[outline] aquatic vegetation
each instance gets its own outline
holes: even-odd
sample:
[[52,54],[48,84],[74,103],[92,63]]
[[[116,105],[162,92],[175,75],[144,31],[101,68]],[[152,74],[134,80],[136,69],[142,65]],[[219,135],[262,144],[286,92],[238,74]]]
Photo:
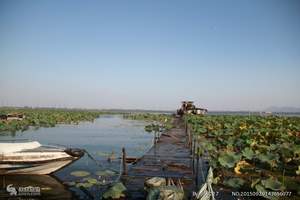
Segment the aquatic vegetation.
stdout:
[[145,126],[145,130],[148,132],[154,132],[154,131],[158,132],[166,129],[167,130],[172,128],[173,126],[173,118],[171,115],[167,114],[161,114],[143,113],[134,113],[130,114],[124,114],[123,117],[124,118],[126,119],[139,120],[145,121],[150,123],[150,124]]
[[[193,134],[194,138],[197,142],[199,149],[199,154],[208,156],[209,163],[214,169],[215,178],[218,178],[217,184],[233,188],[237,188],[256,191],[285,191],[292,192],[292,195],[300,195],[300,181],[299,177],[300,171],[300,117],[260,116],[202,116],[188,115],[184,118]],[[268,195],[264,198],[270,198]]]
[[53,127],[58,124],[77,124],[82,121],[92,121],[100,116],[103,112],[90,110],[61,109],[31,108],[0,108],[0,114],[19,113],[24,114],[25,118],[21,120],[0,120],[0,132],[15,132],[20,130],[24,131],[32,127],[36,128],[43,127]]
[[79,177],[84,177],[90,175],[90,173],[86,171],[74,171],[70,173],[72,176]]
[[99,171],[95,172],[96,175],[101,176],[112,176],[116,175],[116,172],[115,172],[111,170],[105,169],[107,170]]
[[84,182],[86,183],[77,183],[75,186],[79,188],[81,187],[88,188],[92,187],[94,185],[88,182]]
[[93,178],[87,178],[86,181],[91,184],[97,184],[98,183],[97,179]]
[[108,152],[98,151],[97,150],[96,155],[102,157],[107,157],[111,155],[111,152]]
[[103,198],[106,199],[110,199],[108,198],[115,199],[120,199],[121,197],[125,197],[125,196],[124,192],[126,191],[126,187],[120,182],[116,183],[112,186],[105,192],[104,191]]

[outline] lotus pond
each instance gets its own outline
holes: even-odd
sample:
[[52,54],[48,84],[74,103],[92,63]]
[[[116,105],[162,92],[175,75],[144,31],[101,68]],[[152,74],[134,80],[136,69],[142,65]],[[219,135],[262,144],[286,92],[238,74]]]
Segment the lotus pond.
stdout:
[[[288,198],[299,199],[300,193],[300,117],[258,116],[194,116],[190,115],[185,117],[185,119],[193,133],[194,138],[199,146],[199,154],[207,158],[214,171],[214,180],[215,188],[219,188],[230,191],[287,192],[284,198]],[[274,195],[265,195],[264,198],[269,199],[282,199]]]
[[[125,147],[128,156],[138,157],[144,154],[151,146],[153,142],[153,135],[145,131],[145,127],[149,122],[140,121],[128,119],[124,119],[122,115],[102,115],[93,122],[82,122],[77,125],[73,124],[66,125],[60,124],[51,128],[40,127],[39,129],[31,128],[23,132],[19,131],[9,134],[1,135],[0,139],[27,139],[36,140],[43,144],[57,144],[86,149],[94,157],[99,161],[102,167],[97,166],[89,157],[85,156],[79,160],[55,173],[54,175],[63,186],[67,188],[68,192],[72,192],[73,198],[84,199],[91,195],[98,200],[107,188],[107,184],[118,177],[120,163],[119,159],[122,147]],[[33,178],[26,178],[28,181],[27,186],[32,185],[39,181],[32,182]],[[108,157],[112,158],[112,162],[107,161]],[[55,192],[55,188],[46,187]],[[55,193],[53,199],[55,199],[55,195],[62,195]],[[48,178],[50,183],[53,180]],[[23,180],[21,175],[19,180]],[[42,198],[47,199],[47,196]]]

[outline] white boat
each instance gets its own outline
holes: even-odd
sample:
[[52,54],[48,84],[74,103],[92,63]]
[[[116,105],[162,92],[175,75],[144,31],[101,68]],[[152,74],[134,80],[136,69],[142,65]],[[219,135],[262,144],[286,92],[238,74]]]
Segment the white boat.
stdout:
[[68,148],[61,147],[55,146],[48,146],[42,145],[36,141],[0,141],[0,174],[49,174],[54,172],[64,167],[77,160],[84,155],[84,151],[80,149]]

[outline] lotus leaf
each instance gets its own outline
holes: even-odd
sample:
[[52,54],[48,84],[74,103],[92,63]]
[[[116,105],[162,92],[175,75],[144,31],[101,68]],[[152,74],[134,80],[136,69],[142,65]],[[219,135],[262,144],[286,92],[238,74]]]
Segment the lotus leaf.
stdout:
[[96,184],[98,183],[97,179],[89,177],[85,178],[82,180],[89,182],[87,183]]
[[242,154],[245,158],[250,160],[254,157],[255,153],[254,152],[251,148],[247,147],[242,151]]
[[78,183],[77,182],[76,187],[80,188],[81,187],[88,188],[93,186],[93,184],[87,182],[85,183]]
[[203,127],[199,127],[198,129],[197,127],[197,132],[202,133],[206,133],[207,131],[207,129]]
[[224,182],[225,185],[233,188],[240,188],[245,182],[243,179],[239,178],[231,178],[225,181]]
[[71,172],[72,177],[73,176],[80,177],[84,177],[90,175],[90,173],[86,171],[75,171]]
[[298,166],[298,170],[296,170],[296,174],[299,175],[300,175],[300,166]]
[[266,195],[268,191],[260,184],[257,184],[255,187],[256,191],[261,192],[262,196],[268,199],[272,200],[276,200],[279,198],[275,196],[272,196]]
[[221,154],[218,159],[219,163],[223,166],[229,168],[230,168],[234,167],[236,163],[240,160],[241,156],[237,154],[236,154],[233,152],[228,152]]
[[160,190],[157,188],[152,188],[148,193],[146,200],[157,200],[159,198]]
[[256,185],[257,184],[261,181],[260,180],[259,178],[257,179],[252,180],[251,187],[252,188],[254,188]]
[[125,192],[126,188],[121,182],[117,182],[119,183],[116,183],[112,186],[106,191],[104,192],[103,197],[105,199],[111,198],[112,199],[118,199],[122,197],[125,197],[124,190]]
[[260,154],[259,153],[258,158],[261,162],[265,162],[267,163],[273,167],[276,166],[276,162],[277,162],[279,158],[278,154],[274,154],[270,152],[267,154]]
[[284,188],[284,187],[281,182],[274,178],[270,177],[270,178],[261,181],[263,186],[266,188],[276,191],[283,190]]

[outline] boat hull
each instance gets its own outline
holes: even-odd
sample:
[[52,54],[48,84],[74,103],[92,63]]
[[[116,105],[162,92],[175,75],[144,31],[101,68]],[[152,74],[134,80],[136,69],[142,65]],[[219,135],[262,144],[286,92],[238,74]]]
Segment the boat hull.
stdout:
[[38,142],[34,141],[33,142],[15,143],[0,143],[0,175],[13,174],[36,174],[41,175],[46,174],[50,174],[66,166],[82,157],[84,155],[84,151],[80,149],[72,148],[62,148],[54,146],[41,146]]
[[39,175],[46,174],[50,174],[70,164],[76,160],[77,159],[64,159],[66,160],[61,160],[53,161],[38,163],[34,163],[14,164],[0,164],[0,174],[41,174]]

